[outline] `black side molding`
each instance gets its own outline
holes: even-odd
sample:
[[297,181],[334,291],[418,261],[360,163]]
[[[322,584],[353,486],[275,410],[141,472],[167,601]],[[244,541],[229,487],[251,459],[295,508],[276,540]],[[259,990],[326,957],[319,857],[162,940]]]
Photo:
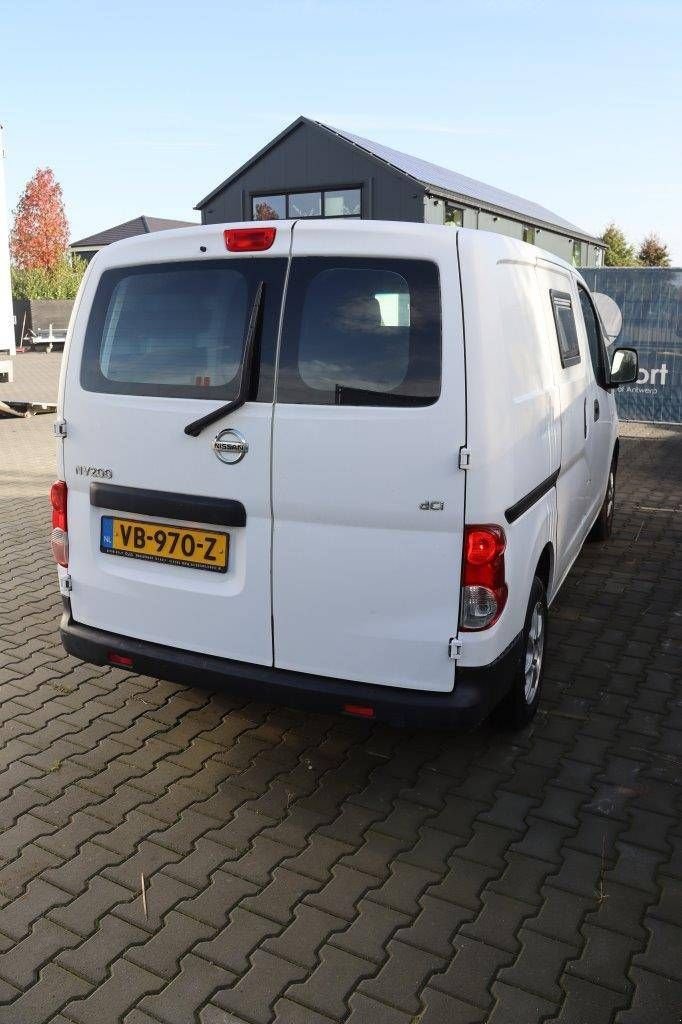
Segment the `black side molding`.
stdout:
[[510,525],[514,522],[527,511],[555,486],[561,466],[555,472],[513,505],[508,508],[505,512],[505,519]]
[[150,516],[158,516],[223,526],[242,527],[246,525],[246,510],[241,502],[233,499],[215,498],[98,483],[93,482],[90,486],[90,504],[95,507]]

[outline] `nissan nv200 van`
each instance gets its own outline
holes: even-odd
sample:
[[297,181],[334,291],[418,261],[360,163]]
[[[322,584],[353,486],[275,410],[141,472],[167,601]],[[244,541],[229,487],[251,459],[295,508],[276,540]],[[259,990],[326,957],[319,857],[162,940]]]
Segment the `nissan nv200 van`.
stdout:
[[619,348],[608,361],[602,322],[580,273],[559,258],[522,242],[486,232],[394,222],[309,220],[187,228],[132,238],[104,248],[91,263],[81,286],[63,359],[57,420],[59,479],[52,488],[53,547],[64,605],[60,634],[66,650],[82,660],[205,687],[227,686],[252,698],[410,725],[475,726],[493,710],[516,727],[529,721],[539,704],[546,644],[547,611],[591,530],[605,540],[612,528],[619,447],[614,387],[637,377],[636,352]]

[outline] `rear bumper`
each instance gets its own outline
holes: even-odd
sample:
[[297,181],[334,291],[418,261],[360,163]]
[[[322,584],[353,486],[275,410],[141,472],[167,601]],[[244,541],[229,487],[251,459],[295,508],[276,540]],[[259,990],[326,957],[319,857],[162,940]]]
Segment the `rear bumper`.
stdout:
[[68,600],[64,600],[64,611],[60,625],[61,640],[66,651],[81,660],[99,665],[108,664],[110,652],[132,658],[135,672],[172,681],[209,688],[223,688],[259,701],[334,713],[344,713],[344,704],[364,705],[374,709],[374,720],[384,721],[396,726],[446,728],[473,728],[482,722],[508,690],[515,672],[520,664],[521,648],[519,636],[495,662],[482,668],[457,668],[457,683],[450,693],[437,693],[361,683],[278,669],[199,654],[122,636],[75,622],[72,618]]

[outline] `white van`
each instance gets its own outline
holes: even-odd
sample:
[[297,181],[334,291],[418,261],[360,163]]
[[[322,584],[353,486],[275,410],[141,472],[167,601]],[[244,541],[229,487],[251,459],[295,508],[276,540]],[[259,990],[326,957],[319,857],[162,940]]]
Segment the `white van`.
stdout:
[[137,237],[109,246],[93,259],[77,300],[63,363],[58,410],[59,480],[52,489],[53,545],[64,603],[61,634],[65,650],[84,660],[203,686],[228,685],[255,700],[283,702],[402,724],[476,725],[494,709],[516,726],[529,720],[539,703],[548,606],[592,529],[604,540],[612,528],[618,444],[613,387],[637,376],[636,352],[621,348],[608,366],[601,324],[588,290],[574,268],[535,247],[496,234],[406,223],[311,220],[188,228]]

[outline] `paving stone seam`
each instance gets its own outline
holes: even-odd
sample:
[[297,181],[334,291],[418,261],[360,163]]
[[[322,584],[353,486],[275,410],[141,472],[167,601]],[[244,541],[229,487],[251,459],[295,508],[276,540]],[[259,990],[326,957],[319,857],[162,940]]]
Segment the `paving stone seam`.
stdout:
[[[585,928],[588,923],[588,916],[596,912],[597,908],[585,908],[581,914],[580,924],[576,927],[577,932],[583,939],[581,946],[576,946],[576,956],[569,956],[564,959],[561,969],[557,973],[557,982],[563,994],[558,1006],[557,1014],[561,1013],[567,997],[567,991],[565,983],[567,968],[569,964],[579,964],[587,947],[587,937],[585,933]],[[625,819],[618,819],[622,824],[613,838],[613,848],[617,849],[618,838],[632,827],[632,816],[628,810]],[[591,801],[596,797],[599,785],[608,781],[603,769],[595,777],[592,789]],[[613,750],[616,750],[621,737],[621,730],[617,728],[616,735],[606,748],[605,757]],[[548,883],[561,890],[563,886],[556,884],[556,875],[546,879]],[[584,801],[576,811],[576,820],[580,821],[579,815],[586,805]],[[552,1020],[558,1015],[553,1013],[543,1016],[543,1022]],[[628,1006],[632,1005],[634,986],[630,986]],[[572,837],[567,837],[567,841],[578,836],[579,824]],[[617,858],[614,853],[612,866],[609,870],[617,864]],[[609,986],[599,986],[610,991],[617,991]],[[633,701],[631,698],[627,705],[627,714]],[[602,864],[602,879],[607,872]],[[584,978],[591,984],[598,984],[589,978]],[[574,968],[572,973],[581,976],[579,972]],[[651,758],[646,762],[651,766]],[[598,895],[595,891],[595,896],[598,902]],[[632,954],[630,960],[630,967],[632,960]],[[637,889],[635,885],[631,888]],[[618,994],[623,995],[619,990]]]
[[[420,1006],[424,1007],[424,992],[432,984],[434,980],[447,971],[449,964],[446,963],[445,968],[441,963],[433,968],[422,983],[416,996]],[[481,887],[478,891],[477,896],[479,900],[479,906],[475,916],[467,923],[470,925],[475,924],[479,918],[484,909],[483,894],[492,879],[487,882],[482,883]],[[516,841],[513,836],[510,836],[506,845],[500,856],[504,862],[495,880],[499,880],[507,866],[506,855],[508,853],[512,843]],[[424,895],[428,895],[428,890],[439,884],[442,880],[442,875],[438,880],[431,883],[427,883],[416,899],[418,903]],[[482,808],[477,814],[472,823],[470,829],[471,835],[475,834],[474,822],[482,822],[481,814],[486,813]],[[480,801],[489,811],[496,804],[496,798],[489,801]],[[459,859],[468,859],[470,863],[481,863],[467,858],[463,858],[460,849],[458,849],[456,855]],[[511,779],[513,776],[514,769],[510,767],[508,773],[497,773],[505,775]],[[451,933],[450,940],[452,942],[458,929],[453,929],[453,933]],[[451,862],[454,855],[450,855],[447,861]],[[530,808],[524,817],[524,822],[530,812]],[[418,1011],[417,1017],[420,1017],[423,1011]],[[491,979],[489,989],[492,984],[495,979]],[[436,816],[441,812],[437,812],[433,815]],[[445,806],[445,799],[442,804]],[[437,985],[432,987],[437,989]],[[395,1007],[397,1010],[401,1007]],[[449,869],[452,870],[451,864]]]
[[[319,879],[307,876],[303,873],[303,877],[308,877],[318,885],[318,892],[326,886],[333,877],[333,868],[342,858],[346,856],[346,851],[339,852],[338,858],[337,856],[328,868],[329,878],[320,882]],[[266,920],[272,920],[272,922],[281,926],[281,929],[279,933],[280,937],[292,923],[295,919],[295,912],[299,903],[297,903],[292,906],[288,920],[282,926],[281,922],[269,918],[261,912],[259,915]],[[248,963],[249,965],[243,973],[241,977],[244,977],[253,967],[254,956],[262,947],[266,939],[264,939],[252,950],[248,957]],[[274,1019],[274,1007],[276,1003],[285,993],[289,986],[285,983],[284,987],[274,995],[270,1004],[271,1020]],[[295,967],[304,967],[307,965],[301,965],[296,961],[292,960],[280,953],[270,955],[274,955]],[[339,804],[336,809],[336,813],[330,816],[329,825],[333,824],[342,814],[341,804]],[[204,1004],[207,1005],[219,992],[224,990],[225,986],[221,985],[214,990]],[[309,837],[313,836],[315,829],[313,828],[308,838],[306,845],[300,853],[302,854],[311,847],[313,840]],[[332,913],[330,915],[336,917],[340,922],[347,927],[349,927],[349,923],[343,918],[338,918],[338,915]],[[328,939],[324,938],[316,949],[316,956],[328,940]],[[273,881],[275,868],[270,875],[270,881]],[[207,959],[200,953],[195,953],[203,959]],[[369,770],[369,777],[375,769],[373,768]],[[240,906],[243,901],[241,899],[236,906]],[[320,962],[319,955],[318,954],[317,959],[318,965]],[[368,831],[371,827],[370,825],[364,832]],[[238,982],[235,982],[234,985],[229,987],[234,987]],[[218,933],[219,934],[224,929],[220,929]],[[358,900],[358,901],[363,898],[361,895]],[[393,804],[391,809],[390,814],[393,810]],[[223,868],[219,868],[218,870],[223,870]],[[302,902],[305,902],[305,896],[304,898]],[[361,788],[366,788],[366,785]],[[363,833],[363,839],[365,834]]]
[[[60,922],[53,921],[48,912],[46,915],[38,917],[32,921],[30,931],[20,940],[13,940],[11,936],[7,936],[8,940],[14,941],[16,946],[30,939],[39,923],[47,917],[50,921],[66,931],[70,932],[74,937],[81,938],[79,934]],[[48,959],[39,963],[33,972],[34,979],[26,988],[30,987],[36,982],[41,971],[51,960],[55,954],[51,954]],[[4,954],[0,953],[0,978],[12,985],[13,983],[2,974],[1,966],[2,958]],[[12,947],[6,951],[10,952]]]
[[[16,997],[2,1004],[5,1006],[12,1006],[29,993],[34,987],[40,983],[41,977],[46,967],[50,966],[49,961],[40,968],[37,979],[30,988],[23,991],[19,991]],[[74,971],[68,968],[64,967],[60,964],[60,969],[76,978],[80,981],[86,983],[90,988],[94,990],[91,982],[83,978]],[[54,1016],[58,1017],[68,1002],[72,1001],[70,995],[55,1010]]]
[[[345,926],[332,934],[342,934],[349,929],[358,916],[358,906],[363,898],[368,898],[368,893],[376,889],[370,885],[364,892],[359,895],[354,905],[354,912],[349,922],[342,919]],[[318,879],[310,879],[318,882],[318,886],[317,892],[320,892],[333,877],[333,868],[338,864],[340,860],[349,856],[345,853],[341,853],[328,868],[329,879],[320,883]],[[315,953],[316,961],[310,972],[313,973],[322,962],[320,952],[327,942],[329,938],[324,938],[316,948]],[[286,994],[289,988],[295,983],[285,985],[283,989],[275,995],[270,1005],[271,1015],[271,1020],[274,1013],[274,1006],[278,999],[284,997],[289,998]],[[362,833],[362,841],[356,849],[355,853],[359,853],[363,848],[367,841],[367,834],[375,829],[376,822],[372,822]],[[390,806],[383,820],[385,821],[393,815],[400,797],[400,789],[398,795],[394,798],[390,800]],[[428,808],[432,812],[425,821],[420,826],[423,828],[427,821],[436,817],[442,810],[445,805],[445,800],[442,800],[440,809]],[[365,786],[360,789],[356,795],[360,796],[371,783],[371,777],[376,769],[371,769],[368,776],[368,780]],[[280,937],[284,932],[295,919],[295,907],[293,907],[288,921],[280,934]],[[383,963],[376,965],[371,960],[366,960],[367,963],[376,966],[376,971],[370,976],[374,976],[380,970]],[[421,828],[417,831],[417,835],[410,848],[414,848],[418,842],[421,834]],[[352,871],[356,870],[351,863],[346,862],[343,866]],[[257,950],[253,950],[249,958],[249,963],[253,966],[253,959],[254,955]],[[346,1005],[346,1017],[350,1011],[348,1008],[348,1000],[352,993],[349,993],[348,997],[345,1001]],[[419,768],[413,774],[413,782],[418,777]],[[390,878],[390,866],[385,876]],[[335,815],[335,819],[339,817],[342,812],[339,808],[339,813]],[[278,953],[281,959],[289,959]],[[424,889],[428,888],[429,883],[425,883]],[[305,903],[307,899],[307,894],[302,901]],[[401,925],[397,925],[394,931],[398,930]],[[295,966],[306,966],[293,963],[291,964]],[[357,872],[360,874],[366,874],[366,872]],[[383,883],[380,879],[380,888]],[[349,798],[347,802],[353,802]],[[259,949],[262,943],[256,948]],[[358,956],[357,959],[363,959]],[[358,806],[365,806],[361,804]]]

